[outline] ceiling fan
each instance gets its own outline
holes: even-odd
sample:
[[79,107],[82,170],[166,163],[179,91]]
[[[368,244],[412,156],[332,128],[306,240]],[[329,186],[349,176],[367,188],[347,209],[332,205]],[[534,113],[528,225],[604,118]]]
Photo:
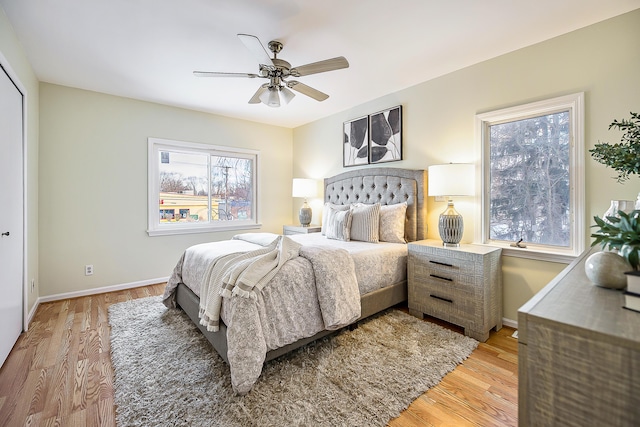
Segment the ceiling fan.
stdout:
[[262,44],[256,36],[245,34],[237,34],[241,41],[257,58],[259,63],[259,74],[198,71],[192,72],[197,77],[233,77],[264,78],[270,81],[261,85],[249,101],[250,104],[256,104],[261,102],[271,107],[278,107],[291,101],[295,95],[290,89],[296,91],[319,101],[324,101],[330,96],[296,80],[287,80],[291,77],[299,77],[350,67],[348,62],[343,56],[291,68],[290,62],[277,58],[277,54],[282,50],[283,44],[276,40],[268,42],[268,48],[274,54],[272,59]]

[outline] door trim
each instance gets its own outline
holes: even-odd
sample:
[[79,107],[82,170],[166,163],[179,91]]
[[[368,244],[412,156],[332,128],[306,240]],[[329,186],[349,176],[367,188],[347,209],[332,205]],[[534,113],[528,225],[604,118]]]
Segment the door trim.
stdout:
[[22,279],[23,311],[22,316],[23,332],[28,330],[29,315],[28,304],[29,298],[27,282],[28,282],[27,275],[28,233],[27,221],[28,217],[27,200],[27,177],[28,173],[27,164],[27,130],[28,107],[29,101],[26,89],[15,71],[14,71],[6,57],[0,52],[0,64],[8,76],[21,94],[22,98],[22,176],[22,182],[23,226],[23,239],[22,246],[23,250],[22,259]]

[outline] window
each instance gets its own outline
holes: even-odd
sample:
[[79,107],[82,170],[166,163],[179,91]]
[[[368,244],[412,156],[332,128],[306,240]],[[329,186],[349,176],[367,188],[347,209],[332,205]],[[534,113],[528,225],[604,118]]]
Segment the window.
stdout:
[[256,176],[258,155],[255,151],[153,138],[148,138],[148,144],[149,198],[148,205],[148,232],[150,236],[161,235],[206,232],[258,227],[256,202],[257,198]]
[[503,252],[508,255],[554,261],[569,262],[584,250],[585,239],[584,222],[583,114],[583,94],[581,93],[482,114],[476,116],[477,132],[481,139],[482,155],[481,179],[482,187],[481,213],[482,225],[477,232],[476,241],[504,247]]

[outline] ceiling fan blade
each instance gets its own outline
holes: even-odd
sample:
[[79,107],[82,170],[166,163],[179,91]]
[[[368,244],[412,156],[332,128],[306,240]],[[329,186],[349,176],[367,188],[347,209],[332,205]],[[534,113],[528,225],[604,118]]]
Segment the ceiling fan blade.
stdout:
[[249,101],[248,103],[251,104],[257,104],[261,102],[260,97],[267,89],[268,88],[268,84],[263,84],[265,85],[261,85]]
[[288,87],[296,91],[312,98],[318,101],[323,101],[330,97],[326,94],[318,90],[297,81],[290,81],[286,83]]
[[268,53],[260,41],[256,36],[245,34],[237,34],[243,44],[253,53],[258,60],[259,64],[273,66],[273,62]]
[[246,73],[239,73],[217,72],[197,71],[193,71],[193,75],[200,77],[240,77],[255,78],[260,76],[256,74]]
[[343,57],[337,57],[335,58],[329,59],[296,67],[292,68],[290,71],[290,75],[297,77],[341,69],[350,67],[348,61]]

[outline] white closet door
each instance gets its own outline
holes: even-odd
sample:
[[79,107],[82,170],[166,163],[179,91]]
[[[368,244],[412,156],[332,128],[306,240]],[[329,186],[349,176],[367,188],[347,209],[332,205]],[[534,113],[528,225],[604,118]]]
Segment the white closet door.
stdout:
[[23,96],[0,65],[0,234],[0,365],[3,364],[16,341],[22,331],[23,305],[23,232],[23,200],[24,196],[23,179]]

